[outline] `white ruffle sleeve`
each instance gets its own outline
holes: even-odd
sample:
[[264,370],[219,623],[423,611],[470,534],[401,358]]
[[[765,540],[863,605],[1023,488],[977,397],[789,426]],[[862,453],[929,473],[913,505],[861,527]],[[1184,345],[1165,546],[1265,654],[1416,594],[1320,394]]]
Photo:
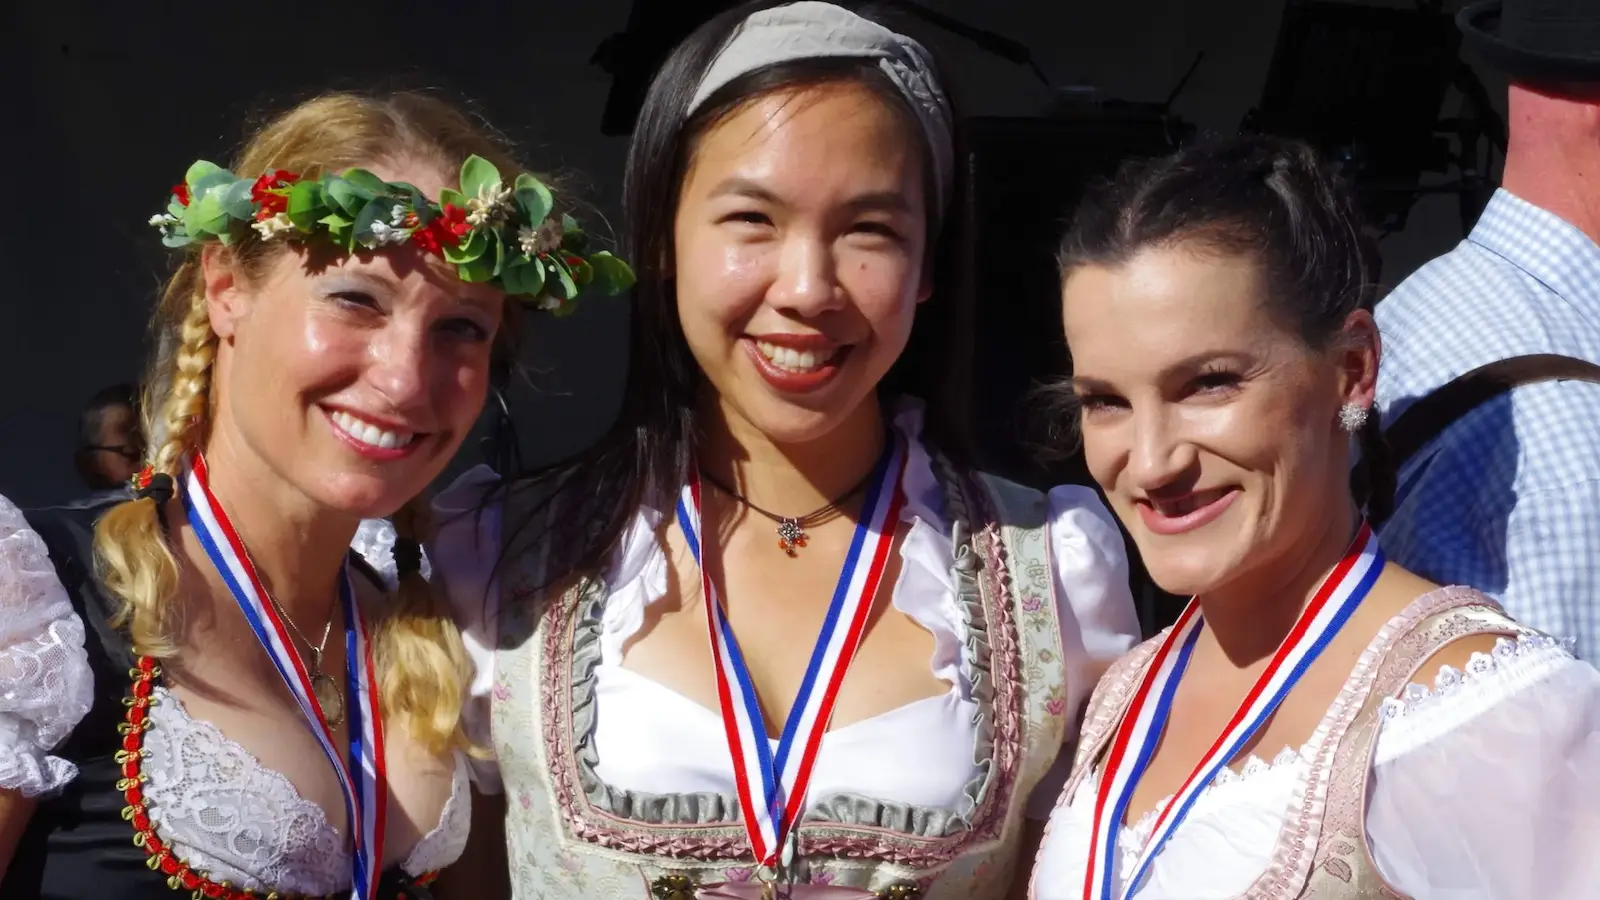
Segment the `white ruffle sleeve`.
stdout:
[[[447,601],[459,627],[473,670],[463,711],[463,730],[478,747],[491,749],[490,711],[494,680],[494,650],[497,640],[494,628],[498,613],[495,573],[501,550],[501,507],[497,504],[484,505],[483,500],[499,482],[499,476],[486,465],[467,470],[433,500],[436,534],[427,547],[433,583]],[[473,782],[481,793],[496,794],[503,790],[495,759],[469,759]]]
[[1476,654],[1464,673],[1444,668],[1433,692],[1413,684],[1404,700],[1387,702],[1384,712],[1387,719],[1374,763],[1367,826],[1375,861],[1394,886],[1418,900],[1570,900],[1600,896],[1600,670],[1569,655],[1550,638],[1502,639],[1493,654]]
[[74,764],[48,753],[69,735],[93,704],[93,677],[84,647],[85,631],[50,561],[43,540],[29,528],[19,509],[0,495],[0,788],[18,791],[28,798],[56,791],[78,775]]
[[[389,519],[363,519],[351,541],[351,548],[358,553],[380,579],[385,589],[392,592],[398,588],[399,575],[394,550],[398,538],[397,529]],[[431,561],[425,550],[421,555],[419,571],[423,578],[432,581]]]

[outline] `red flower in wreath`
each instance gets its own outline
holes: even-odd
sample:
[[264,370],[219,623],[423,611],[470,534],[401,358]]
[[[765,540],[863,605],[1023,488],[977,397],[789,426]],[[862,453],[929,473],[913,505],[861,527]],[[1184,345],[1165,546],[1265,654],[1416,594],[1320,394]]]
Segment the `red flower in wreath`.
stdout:
[[186,183],[177,183],[171,189],[171,194],[176,197],[180,205],[186,207],[190,204],[191,196]]
[[429,228],[425,227],[416,230],[411,233],[412,242],[427,252],[437,255],[442,254],[442,248],[439,241],[438,235]]
[[288,187],[299,180],[299,174],[283,170],[269,170],[255,181],[251,189],[251,201],[259,207],[256,217],[257,221],[268,219],[287,210],[287,194],[281,190]]
[[472,231],[472,227],[466,220],[466,210],[453,204],[445,204],[441,213],[429,221],[427,225],[413,232],[412,239],[415,243],[434,254],[440,254],[444,246],[456,247]]

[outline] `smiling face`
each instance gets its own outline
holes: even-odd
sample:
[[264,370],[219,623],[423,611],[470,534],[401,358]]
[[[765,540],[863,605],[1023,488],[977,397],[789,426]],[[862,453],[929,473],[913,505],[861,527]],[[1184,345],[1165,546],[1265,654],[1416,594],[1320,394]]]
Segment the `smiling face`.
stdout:
[[752,100],[715,125],[699,140],[682,190],[674,228],[677,307],[682,330],[724,417],[741,420],[780,444],[813,441],[873,407],[874,390],[907,344],[917,303],[929,295],[924,275],[928,215],[918,138],[902,117],[867,87],[840,81],[798,92],[778,92]]
[[1074,364],[1073,387],[1081,405],[1083,443],[1088,467],[1133,537],[1153,579],[1168,592],[1200,595],[1275,567],[1289,565],[1352,506],[1348,487],[1349,437],[1338,426],[1338,409],[1348,401],[1370,406],[1376,370],[1376,339],[1368,312],[1352,313],[1346,331],[1327,351],[1316,350],[1269,308],[1261,272],[1253,260],[1181,245],[1144,249],[1121,266],[1085,266],[1070,273],[1064,284],[1064,324]]
[[[260,478],[266,472],[319,505],[363,517],[388,515],[419,493],[441,472],[477,419],[486,395],[492,341],[501,321],[506,296],[493,288],[462,283],[447,264],[409,245],[333,259],[320,269],[299,248],[276,252],[256,279],[247,278],[216,251],[207,256],[205,271],[212,324],[220,339],[215,366],[215,401],[210,449]],[[445,172],[430,164],[412,163],[371,167],[384,180],[410,182],[434,198],[445,184]]]

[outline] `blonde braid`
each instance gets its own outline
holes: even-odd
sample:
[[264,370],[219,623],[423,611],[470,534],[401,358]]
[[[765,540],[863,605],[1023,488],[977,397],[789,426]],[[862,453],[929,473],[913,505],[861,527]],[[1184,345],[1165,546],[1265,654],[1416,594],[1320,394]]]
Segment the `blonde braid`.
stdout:
[[[157,500],[146,497],[123,502],[107,511],[97,523],[94,543],[100,584],[121,603],[111,623],[128,629],[135,652],[169,659],[176,651],[171,619],[171,602],[178,590],[180,566],[167,540]],[[201,444],[208,419],[211,375],[218,340],[211,329],[198,259],[190,259],[176,275],[163,298],[163,309],[187,305],[177,328],[179,342],[168,361],[157,361],[155,382],[166,375],[167,387],[161,403],[148,403],[147,432],[162,437],[148,459],[154,471],[178,478],[185,455]]]
[[[472,154],[487,159],[503,172],[526,170],[499,135],[438,98],[405,92],[380,96],[336,92],[311,99],[268,121],[247,143],[230,168],[242,174],[285,168],[310,179],[324,172],[418,159],[453,170]],[[408,573],[394,597],[385,597],[370,611],[383,703],[421,744],[430,748],[469,747],[460,724],[463,696],[470,669],[460,634],[419,573]],[[210,404],[217,339],[209,327],[199,247],[191,244],[190,255],[170,280],[156,315],[157,332],[173,344],[161,349],[147,379],[145,431],[152,446],[147,460],[155,471],[178,477],[185,455],[203,446],[214,417]],[[122,604],[115,624],[126,627],[138,652],[169,659],[176,651],[177,630],[171,621],[179,582],[180,564],[164,533],[153,499],[121,502],[105,513],[96,528],[95,551],[101,585]],[[264,242],[249,231],[225,249],[228,261],[247,282],[256,282],[282,251],[283,245]],[[420,540],[427,528],[426,503],[418,499],[395,517],[399,534]]]
[[[393,596],[384,599],[389,605],[375,615],[374,649],[382,687],[381,703],[387,715],[436,755],[457,747],[478,755],[482,752],[470,744],[461,726],[462,701],[471,666],[458,629],[446,611],[441,608],[434,589],[419,571],[401,571],[398,588]],[[428,534],[431,517],[427,501],[419,496],[392,516],[398,540],[420,543]]]

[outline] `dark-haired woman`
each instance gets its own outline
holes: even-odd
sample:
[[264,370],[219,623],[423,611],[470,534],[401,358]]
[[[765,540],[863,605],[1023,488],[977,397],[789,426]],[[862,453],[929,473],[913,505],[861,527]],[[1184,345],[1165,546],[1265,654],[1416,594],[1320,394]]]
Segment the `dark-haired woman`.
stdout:
[[[1116,664],[1091,699],[1076,764],[1038,857],[1031,896],[1042,898],[1573,898],[1597,896],[1600,862],[1600,674],[1551,638],[1517,625],[1485,595],[1464,587],[1439,587],[1385,562],[1347,480],[1353,435],[1374,469],[1382,466],[1382,447],[1370,409],[1379,361],[1368,261],[1376,258],[1345,190],[1303,145],[1249,137],[1129,168],[1081,209],[1062,249],[1064,323],[1076,369],[1070,382],[1089,466],[1162,588],[1194,596],[1175,626]],[[1386,503],[1379,477],[1367,509]]]
[[[945,270],[965,254],[952,215],[960,190],[951,111],[927,53],[913,41],[835,5],[807,2],[728,14],[699,29],[666,63],[646,101],[630,154],[626,196],[640,262],[629,385],[621,420],[597,447],[574,461],[491,493],[488,509],[447,523],[432,555],[481,648],[480,686],[506,797],[511,876],[517,897],[1004,897],[1038,832],[1024,825],[1031,795],[1049,805],[1063,778],[1046,778],[1104,661],[1132,646],[1135,627],[1119,533],[1090,488],[1060,488],[1048,498],[963,466],[956,403],[935,393],[926,408],[889,386],[915,362],[958,383],[956,358],[937,342],[961,282]],[[441,500],[449,512],[478,508],[486,487],[478,475]],[[906,353],[916,317],[921,355]]]

